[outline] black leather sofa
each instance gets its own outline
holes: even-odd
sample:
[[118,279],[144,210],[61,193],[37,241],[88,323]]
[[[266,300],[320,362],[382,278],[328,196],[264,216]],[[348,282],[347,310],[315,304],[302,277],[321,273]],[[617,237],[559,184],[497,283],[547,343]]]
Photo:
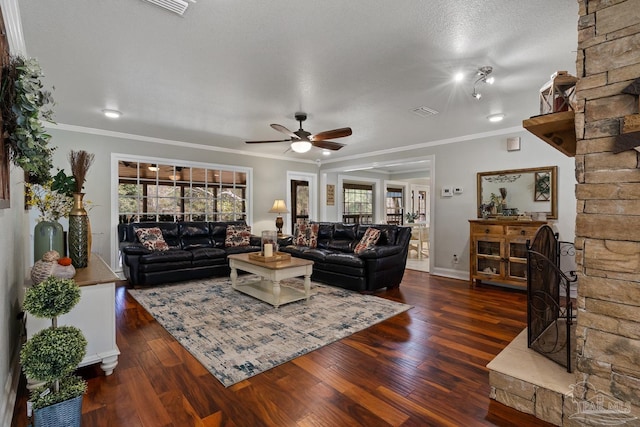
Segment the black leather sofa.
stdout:
[[[209,277],[229,275],[230,271],[227,259],[228,254],[260,251],[260,237],[251,235],[249,246],[239,246],[225,247],[227,225],[246,225],[244,221],[232,221],[228,222],[146,222],[118,224],[119,245],[124,273],[130,284],[134,286],[144,286]],[[144,247],[137,239],[136,230],[140,228],[151,228],[159,227],[170,249],[165,251],[152,251]]]
[[[411,234],[411,228],[394,225],[374,225],[348,224],[328,222],[318,222],[318,231],[317,248],[293,245],[293,237],[279,240],[280,251],[289,253],[293,256],[314,261],[312,280],[365,293],[371,293],[382,288],[391,288],[398,287],[403,277]],[[382,233],[374,248],[365,251],[358,255],[354,253],[354,249],[369,227],[380,229]]]

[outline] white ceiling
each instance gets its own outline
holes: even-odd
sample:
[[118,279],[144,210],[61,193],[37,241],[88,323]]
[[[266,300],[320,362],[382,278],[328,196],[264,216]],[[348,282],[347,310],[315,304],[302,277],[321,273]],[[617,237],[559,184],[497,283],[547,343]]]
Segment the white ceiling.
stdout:
[[[197,0],[182,17],[141,0],[19,0],[27,55],[40,59],[47,86],[55,86],[55,119],[59,124],[106,130],[299,159],[325,159],[317,148],[304,155],[287,152],[288,143],[246,145],[244,140],[275,139],[285,136],[268,127],[275,122],[294,130],[298,128],[293,116],[297,110],[309,113],[303,129],[313,133],[350,125],[354,135],[336,140],[347,145],[328,159],[355,158],[379,151],[519,126],[524,119],[539,113],[538,92],[553,72],[564,69],[575,75],[577,36],[577,2],[573,0],[404,0],[400,1],[382,0]],[[493,86],[479,85],[483,98],[478,101],[471,97],[477,67],[492,65],[496,82]],[[410,110],[423,105],[439,111],[438,115],[422,119]],[[123,117],[114,121],[99,114],[104,107],[123,111]],[[498,124],[488,122],[487,115],[504,112],[507,118]],[[467,73],[463,82],[453,83],[453,73],[460,71]]]

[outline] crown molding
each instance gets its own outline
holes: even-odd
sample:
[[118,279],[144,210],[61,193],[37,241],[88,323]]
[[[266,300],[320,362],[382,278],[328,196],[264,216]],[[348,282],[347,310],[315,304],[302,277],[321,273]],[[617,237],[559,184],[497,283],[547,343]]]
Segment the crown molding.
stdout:
[[439,140],[405,146],[371,152],[364,154],[360,154],[328,160],[324,160],[322,163],[323,165],[351,160],[361,160],[368,157],[373,157],[383,155],[399,153],[412,150],[436,146],[466,141],[507,134],[511,134],[515,132],[521,132],[525,129],[521,126],[517,126],[513,127],[492,131],[466,135]]
[[7,34],[7,38],[11,55],[27,57],[26,46],[23,33],[18,0],[0,0],[0,5]]
[[238,155],[255,157],[311,164],[316,164],[316,161],[305,159],[294,159],[282,156],[259,153],[243,150],[232,149],[188,142],[158,138],[146,136],[86,127],[55,123],[45,123],[47,129],[62,130],[79,133],[104,136],[115,138],[141,141],[153,143],[157,144],[170,145],[186,148],[196,149],[234,154]]

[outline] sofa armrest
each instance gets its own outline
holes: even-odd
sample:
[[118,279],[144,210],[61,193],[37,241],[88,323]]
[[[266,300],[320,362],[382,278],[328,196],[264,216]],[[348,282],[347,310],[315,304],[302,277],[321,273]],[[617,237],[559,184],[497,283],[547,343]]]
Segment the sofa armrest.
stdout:
[[399,245],[381,245],[379,246],[375,246],[362,252],[358,257],[365,259],[371,259],[387,257],[399,254],[403,251],[403,247]]
[[261,236],[251,235],[250,238],[250,246],[256,246],[261,247],[261,241],[262,243]]
[[141,244],[131,244],[129,245],[125,245],[121,246],[120,250],[125,256],[134,255],[143,255],[151,253],[152,251],[146,248]]
[[285,237],[281,237],[277,239],[278,246],[282,248],[290,245],[293,245],[293,236],[289,236]]

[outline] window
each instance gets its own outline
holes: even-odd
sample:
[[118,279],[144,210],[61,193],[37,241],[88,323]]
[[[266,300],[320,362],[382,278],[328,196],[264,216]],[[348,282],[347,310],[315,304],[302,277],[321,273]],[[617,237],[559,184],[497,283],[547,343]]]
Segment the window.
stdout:
[[348,223],[355,223],[370,224],[373,220],[373,185],[344,183],[343,186],[343,222]]
[[227,166],[194,167],[177,164],[118,160],[118,213],[120,222],[155,221],[218,221],[247,220],[248,205],[247,194],[250,169]]
[[388,224],[403,224],[403,189],[399,188],[387,187],[386,198],[386,220]]

